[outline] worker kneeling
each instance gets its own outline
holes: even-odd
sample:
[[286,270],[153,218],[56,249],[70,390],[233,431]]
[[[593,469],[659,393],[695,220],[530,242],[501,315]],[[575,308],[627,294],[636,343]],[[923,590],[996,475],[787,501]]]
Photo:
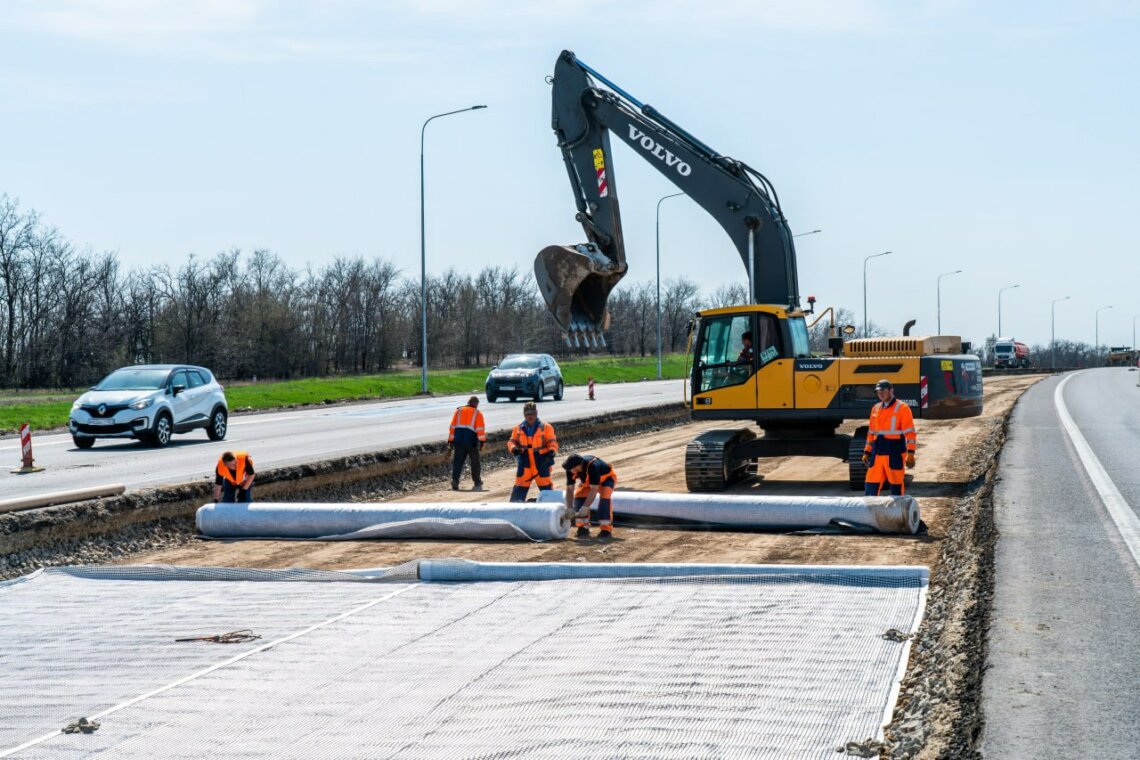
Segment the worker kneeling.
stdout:
[[[576,537],[583,538],[590,536],[591,508],[595,495],[598,495],[598,521],[600,529],[599,538],[607,539],[612,537],[613,522],[612,497],[617,480],[616,473],[610,465],[598,457],[591,455],[570,454],[562,465],[567,477],[565,496],[567,510],[575,512]],[[575,489],[576,480],[580,483]]]
[[912,413],[908,405],[895,398],[892,384],[883,378],[874,386],[879,400],[871,410],[868,433],[862,461],[868,468],[865,479],[865,495],[872,496],[882,495],[884,485],[889,484],[890,495],[901,495],[905,494],[904,467],[913,468],[915,464],[916,432]]
[[510,496],[510,502],[525,502],[531,483],[536,483],[540,491],[552,489],[551,472],[558,447],[556,436],[553,426],[538,419],[537,406],[534,402],[527,402],[523,408],[525,420],[514,428],[507,443],[508,451],[517,458],[518,464],[515,483]]

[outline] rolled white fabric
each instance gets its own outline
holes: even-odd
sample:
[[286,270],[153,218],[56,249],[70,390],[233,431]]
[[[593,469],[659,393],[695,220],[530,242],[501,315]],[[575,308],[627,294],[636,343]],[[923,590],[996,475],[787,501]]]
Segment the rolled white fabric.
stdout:
[[[849,497],[755,496],[745,495],[681,494],[620,490],[613,493],[612,506],[616,521],[625,518],[641,518],[647,521],[725,527],[784,530],[821,528],[836,524],[867,528],[884,533],[917,533],[921,520],[918,502],[911,496]],[[561,503],[564,493],[559,490],[539,492],[538,503]]]
[[562,504],[456,503],[217,503],[204,505],[196,513],[196,527],[201,534],[215,538],[270,538],[324,540],[352,540],[376,538],[495,539],[528,539],[536,541],[563,539],[569,535],[570,523]]

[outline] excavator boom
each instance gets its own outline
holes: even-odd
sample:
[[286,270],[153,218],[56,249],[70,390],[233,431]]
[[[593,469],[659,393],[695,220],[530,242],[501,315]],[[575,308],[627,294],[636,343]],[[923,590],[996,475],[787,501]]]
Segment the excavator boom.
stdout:
[[749,274],[750,292],[754,302],[799,307],[799,297],[794,244],[774,189],[765,177],[740,161],[719,154],[652,107],[642,103],[575,57],[571,51],[563,51],[556,64],[552,90],[552,123],[575,197],[576,217],[587,235],[587,243],[545,247],[535,260],[536,277],[547,305],[573,344],[597,344],[609,323],[606,305],[610,293],[627,271],[627,267],[610,142],[611,131],[716,219],[734,243]]

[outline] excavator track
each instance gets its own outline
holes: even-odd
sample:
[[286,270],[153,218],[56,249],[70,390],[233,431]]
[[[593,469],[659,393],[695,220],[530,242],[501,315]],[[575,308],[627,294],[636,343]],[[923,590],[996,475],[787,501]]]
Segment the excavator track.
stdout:
[[865,426],[857,429],[850,442],[848,451],[849,485],[852,491],[863,491],[865,487],[865,479],[868,468],[862,463],[862,457],[869,428]]
[[723,492],[727,487],[756,473],[756,465],[752,460],[733,457],[733,449],[737,444],[754,439],[756,434],[747,429],[711,430],[699,435],[687,445],[685,461],[686,486],[690,492]]

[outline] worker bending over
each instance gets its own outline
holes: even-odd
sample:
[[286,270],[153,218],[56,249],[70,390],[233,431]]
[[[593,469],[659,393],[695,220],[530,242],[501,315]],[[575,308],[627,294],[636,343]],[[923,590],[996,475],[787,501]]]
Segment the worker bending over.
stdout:
[[869,467],[865,479],[865,495],[874,496],[883,494],[883,486],[889,483],[890,495],[903,495],[905,491],[903,467],[913,468],[915,464],[916,431],[912,413],[908,405],[895,398],[892,384],[884,378],[874,386],[880,402],[875,404],[871,411],[868,432],[862,462]]
[[552,486],[551,473],[558,444],[553,426],[538,419],[536,403],[527,401],[523,408],[525,421],[515,426],[507,443],[508,451],[517,458],[518,463],[515,483],[510,496],[510,502],[525,502],[531,483],[536,483],[540,491],[551,490]]
[[252,502],[252,485],[255,474],[252,458],[245,451],[227,451],[222,454],[216,466],[216,476],[213,491],[213,498],[216,503],[227,502]]
[[448,444],[452,452],[451,490],[459,490],[459,482],[466,459],[470,458],[474,490],[482,490],[480,452],[486,440],[484,415],[478,410],[479,398],[471,395],[466,405],[456,408],[450,424]]
[[[613,491],[616,486],[617,478],[613,467],[598,457],[586,454],[570,454],[562,465],[567,475],[565,495],[567,510],[575,512],[576,537],[585,538],[590,536],[591,507],[596,493],[598,497],[598,506],[599,538],[606,539],[612,538],[613,521],[612,500]],[[581,482],[575,490],[575,481]]]

